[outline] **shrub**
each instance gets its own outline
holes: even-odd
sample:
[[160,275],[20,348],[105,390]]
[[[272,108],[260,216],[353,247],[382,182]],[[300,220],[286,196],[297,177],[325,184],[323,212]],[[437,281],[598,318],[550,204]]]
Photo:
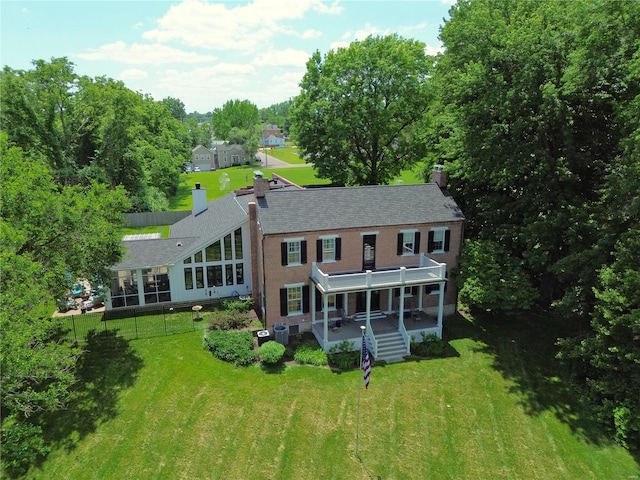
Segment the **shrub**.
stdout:
[[300,344],[296,349],[294,355],[294,360],[300,364],[308,364],[316,366],[324,366],[328,365],[328,359],[326,354],[315,341],[310,341]]
[[229,330],[240,329],[248,327],[251,321],[249,315],[245,312],[238,310],[227,310],[223,311],[213,312],[212,316],[209,319],[209,330]]
[[422,336],[422,342],[411,342],[411,354],[422,357],[438,357],[444,355],[444,342],[434,334],[425,334],[423,331]]
[[28,470],[29,466],[34,464],[37,459],[45,456],[49,453],[49,449],[45,444],[42,435],[42,427],[24,422],[18,422],[12,423],[12,419],[7,419],[3,422],[2,431],[2,466],[10,476],[15,476],[22,475]]
[[285,346],[277,342],[273,341],[268,341],[259,347],[259,355],[261,359],[264,363],[271,364],[275,364],[279,362],[283,356],[285,352]]
[[229,332],[218,330],[212,330],[206,335],[204,343],[206,348],[211,351],[215,357],[224,361],[231,362],[238,366],[249,365],[255,361],[255,354],[253,350],[254,339],[251,331],[235,332]]
[[359,367],[360,357],[360,351],[343,351],[339,352],[330,354],[330,360],[331,364],[337,367],[341,370],[350,370]]
[[225,311],[236,311],[246,313],[250,311],[253,307],[253,303],[252,299],[242,300],[236,299],[238,300],[226,300],[222,302],[222,309]]

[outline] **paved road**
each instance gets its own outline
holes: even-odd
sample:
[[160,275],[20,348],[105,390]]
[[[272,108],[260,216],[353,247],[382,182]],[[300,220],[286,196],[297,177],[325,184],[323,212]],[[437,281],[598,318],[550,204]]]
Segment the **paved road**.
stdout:
[[271,155],[270,156],[267,152],[266,157],[264,152],[260,151],[256,154],[256,157],[261,159],[261,162],[264,168],[292,168],[299,167],[310,166],[313,164],[289,164],[278,159]]

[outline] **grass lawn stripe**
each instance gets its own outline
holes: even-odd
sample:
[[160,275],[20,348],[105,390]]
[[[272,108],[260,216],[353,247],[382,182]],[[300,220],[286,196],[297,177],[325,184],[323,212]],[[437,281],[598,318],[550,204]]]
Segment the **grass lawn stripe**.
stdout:
[[[362,463],[354,456],[358,389],[363,379],[359,370],[338,374],[312,367],[292,367],[266,374],[259,366],[238,369],[217,360],[202,349],[201,332],[136,340],[116,345],[95,358],[94,383],[108,393],[93,399],[87,393],[86,414],[95,419],[95,425],[77,426],[84,432],[61,438],[59,446],[40,469],[31,470],[29,479],[143,479],[188,478],[314,479],[318,478],[453,479],[501,478],[538,479],[626,478],[640,473],[639,467],[624,450],[606,443],[594,444],[577,435],[549,409],[532,415],[514,380],[495,367],[498,354],[522,354],[507,345],[505,352],[488,348],[486,343],[466,333],[455,335],[449,340],[454,357],[373,367],[370,389],[362,390],[359,447]],[[69,412],[58,420],[71,430],[85,413]],[[129,372],[135,380],[125,383],[127,365],[138,365]],[[522,357],[515,362],[528,368]]]

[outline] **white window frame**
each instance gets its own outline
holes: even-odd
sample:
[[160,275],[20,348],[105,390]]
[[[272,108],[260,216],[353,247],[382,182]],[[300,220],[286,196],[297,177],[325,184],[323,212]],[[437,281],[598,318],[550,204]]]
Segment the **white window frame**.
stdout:
[[[287,316],[295,316],[303,314],[303,288],[304,284],[294,284],[290,285],[284,285],[287,290]],[[291,302],[299,302],[299,310],[291,310]]]
[[[336,250],[336,238],[338,237],[332,236],[321,236],[320,239],[322,242],[322,263],[328,263],[335,262]],[[330,245],[328,242],[331,242]]]
[[301,240],[289,240],[285,243],[287,243],[287,266],[298,266],[302,264],[301,262],[302,258],[301,253],[302,253],[301,248]]
[[[434,228],[430,230],[433,232],[433,242],[434,248],[431,253],[436,254],[445,253],[444,247],[445,243],[445,232],[449,229],[445,227],[441,227],[439,228]],[[441,248],[435,248],[435,245],[440,242]]]
[[[410,256],[414,255],[415,245],[416,232],[419,231],[414,229],[412,230],[402,230],[399,232],[403,235],[402,246],[402,256]],[[407,240],[410,235],[410,241]],[[410,248],[406,247],[410,244]]]

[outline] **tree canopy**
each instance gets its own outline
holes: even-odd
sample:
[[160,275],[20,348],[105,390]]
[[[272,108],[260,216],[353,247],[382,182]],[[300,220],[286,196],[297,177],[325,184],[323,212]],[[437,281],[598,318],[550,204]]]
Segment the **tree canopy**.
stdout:
[[405,169],[415,164],[421,157],[419,143],[415,139],[415,125],[423,116],[430,102],[428,78],[433,61],[425,52],[425,44],[391,35],[382,37],[371,36],[362,41],[354,42],[348,47],[328,52],[323,58],[317,50],[307,63],[307,70],[301,82],[301,92],[295,99],[291,113],[292,133],[298,146],[314,165],[320,177],[330,179],[336,184],[351,185],[385,184]]
[[54,58],[49,62],[38,60],[33,62],[34,68],[28,71],[14,70],[6,66],[0,77],[3,107],[0,113],[0,123],[12,143],[22,148],[29,157],[51,167],[56,181],[65,185],[88,185],[93,181],[126,188],[133,211],[163,210],[167,205],[167,198],[177,190],[182,164],[191,158],[191,139],[184,125],[171,114],[181,115],[179,101],[158,102],[126,88],[123,83],[102,77],[92,78],[76,75],[74,65],[65,58]]
[[260,121],[257,105],[256,106],[249,101],[236,99],[227,101],[221,108],[215,108],[213,112],[212,119],[213,131],[215,138],[222,140],[229,140],[234,129],[234,135],[238,140],[239,132],[241,132],[240,139],[245,139],[242,144],[253,141],[251,137],[257,137],[253,139],[257,149],[257,138],[259,134],[257,126]]
[[[437,94],[426,119],[424,140],[431,157],[446,162],[453,194],[469,220],[466,235],[472,247],[461,263],[461,279],[470,279],[467,299],[482,307],[501,307],[485,294],[510,282],[521,291],[534,287],[538,304],[554,307],[568,320],[592,316],[594,329],[580,347],[564,349],[584,363],[583,373],[601,416],[627,445],[640,444],[640,427],[630,416],[638,408],[639,348],[631,326],[640,315],[633,287],[639,266],[628,258],[640,219],[638,204],[640,75],[638,48],[640,43],[639,2],[580,1],[574,2],[458,1],[440,34],[446,50],[437,59],[432,79]],[[502,258],[500,272],[488,266],[480,289],[475,274],[495,256]],[[605,371],[615,367],[619,387],[604,395],[614,378]],[[512,281],[514,271],[520,271],[518,282]]]

